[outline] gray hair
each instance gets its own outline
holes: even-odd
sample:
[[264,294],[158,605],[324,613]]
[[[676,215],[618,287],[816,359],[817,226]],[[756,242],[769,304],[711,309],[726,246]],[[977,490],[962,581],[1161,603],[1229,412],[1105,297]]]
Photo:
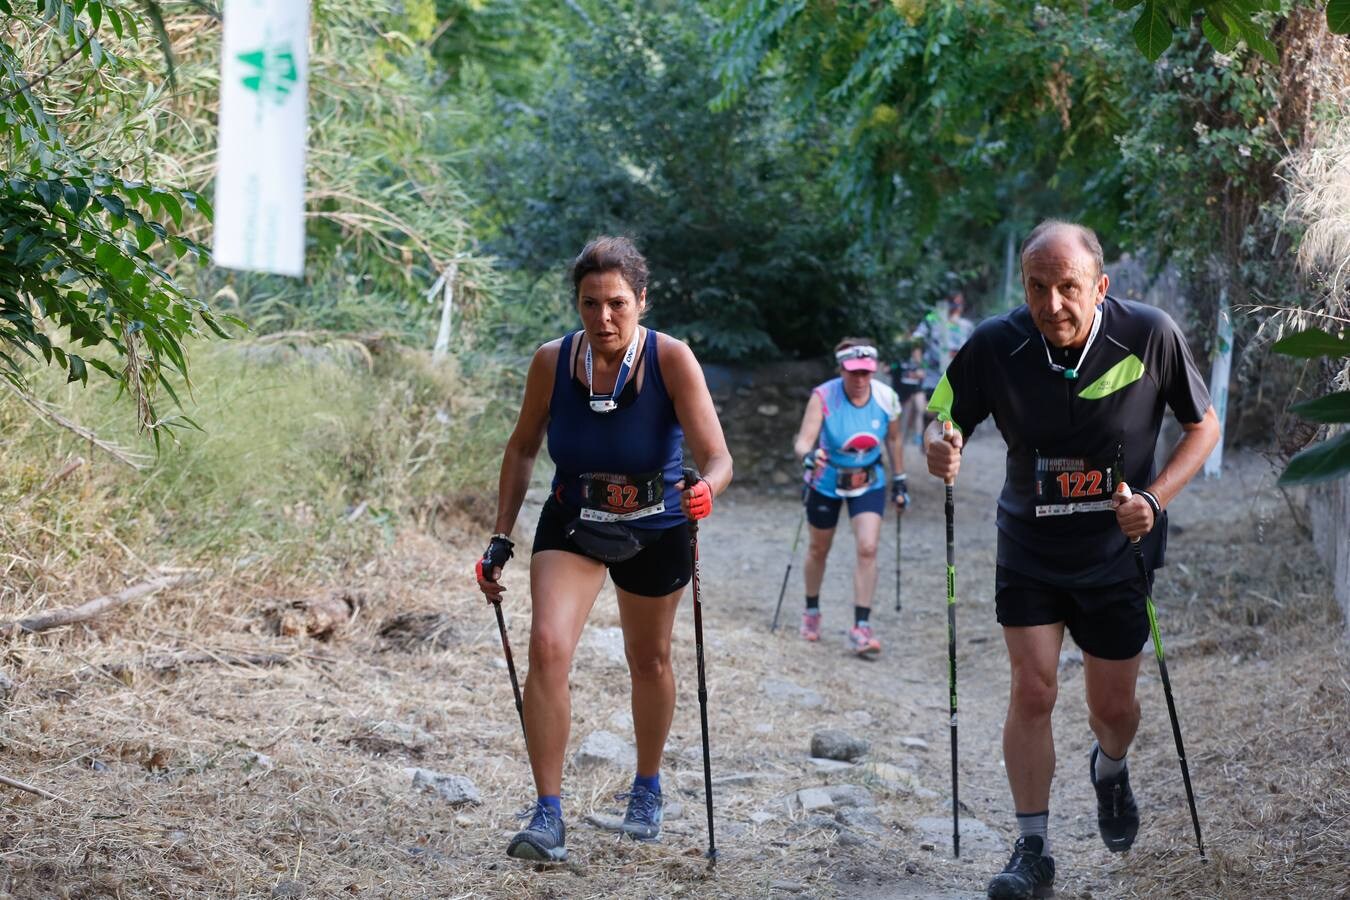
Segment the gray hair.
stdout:
[[1027,253],[1035,248],[1037,244],[1049,234],[1060,229],[1068,229],[1075,233],[1084,249],[1092,256],[1098,277],[1104,272],[1104,260],[1102,247],[1099,238],[1091,228],[1078,223],[1057,219],[1047,219],[1040,222],[1026,237],[1021,246],[1019,260],[1024,267]]

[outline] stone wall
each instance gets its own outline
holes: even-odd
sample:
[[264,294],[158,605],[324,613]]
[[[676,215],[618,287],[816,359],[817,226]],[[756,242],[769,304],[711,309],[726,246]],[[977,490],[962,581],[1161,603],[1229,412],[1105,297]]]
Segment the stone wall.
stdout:
[[788,491],[795,490],[801,471],[792,451],[792,443],[800,424],[812,387],[832,377],[835,369],[825,360],[784,362],[749,368],[709,364],[703,367],[735,465],[734,483],[739,487],[752,487]]

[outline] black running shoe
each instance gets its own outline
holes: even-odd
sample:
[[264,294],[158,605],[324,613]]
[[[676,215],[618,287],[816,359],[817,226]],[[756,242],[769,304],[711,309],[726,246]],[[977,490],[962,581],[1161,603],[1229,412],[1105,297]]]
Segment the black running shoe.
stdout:
[[1044,846],[1043,839],[1037,836],[1020,837],[1015,844],[1011,858],[1001,873],[995,876],[988,885],[987,896],[990,900],[1023,900],[1052,897],[1055,868],[1053,857],[1042,853]]
[[565,844],[565,826],[558,812],[546,804],[537,802],[532,810],[527,810],[521,817],[533,814],[528,827],[514,836],[508,845],[507,855],[514,858],[533,861],[552,862],[566,861],[567,855]]
[[[1113,778],[1093,779],[1093,785],[1097,795],[1099,831],[1107,849],[1116,853],[1127,851],[1131,847],[1139,829],[1139,813],[1128,781],[1128,768]],[[1099,746],[1095,741],[1090,756],[1090,776],[1094,775],[1096,761],[1100,752]]]
[[621,826],[623,832],[636,840],[643,841],[654,841],[658,839],[663,818],[663,799],[660,793],[651,791],[645,787],[635,785],[631,791],[624,794],[620,794],[617,799],[628,799],[628,804],[626,814]]

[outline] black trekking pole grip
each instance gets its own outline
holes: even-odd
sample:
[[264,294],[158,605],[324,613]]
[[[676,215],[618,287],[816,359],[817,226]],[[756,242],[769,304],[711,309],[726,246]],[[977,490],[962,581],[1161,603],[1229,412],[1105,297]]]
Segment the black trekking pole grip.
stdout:
[[[1198,851],[1202,861],[1207,861],[1189,769],[1160,634],[1155,607],[1152,598],[1147,569],[1143,556],[1140,537],[1130,539],[1133,553],[1146,596],[1146,610],[1149,621],[1151,636],[1162,682],[1172,730]],[[1121,482],[1117,492],[1127,501],[1133,496],[1127,484]]]
[[[693,588],[693,605],[696,645],[696,653],[705,792],[709,845],[706,855],[710,866],[715,864],[717,856],[715,842],[707,702],[708,695],[707,690],[703,634],[700,570],[698,548],[698,526],[696,520],[689,520],[689,543],[691,558],[691,577]],[[686,488],[701,479],[697,471],[690,467],[684,467],[682,474]]]

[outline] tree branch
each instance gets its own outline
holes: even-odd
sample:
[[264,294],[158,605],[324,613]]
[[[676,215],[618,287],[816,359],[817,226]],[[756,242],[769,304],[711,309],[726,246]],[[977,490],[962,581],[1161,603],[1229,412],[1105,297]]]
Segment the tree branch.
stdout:
[[194,580],[198,573],[189,572],[161,575],[124,589],[117,593],[96,598],[78,606],[53,609],[35,616],[15,621],[0,623],[0,636],[12,636],[21,632],[36,633],[93,619],[115,610],[138,598],[148,596],[166,588]]

